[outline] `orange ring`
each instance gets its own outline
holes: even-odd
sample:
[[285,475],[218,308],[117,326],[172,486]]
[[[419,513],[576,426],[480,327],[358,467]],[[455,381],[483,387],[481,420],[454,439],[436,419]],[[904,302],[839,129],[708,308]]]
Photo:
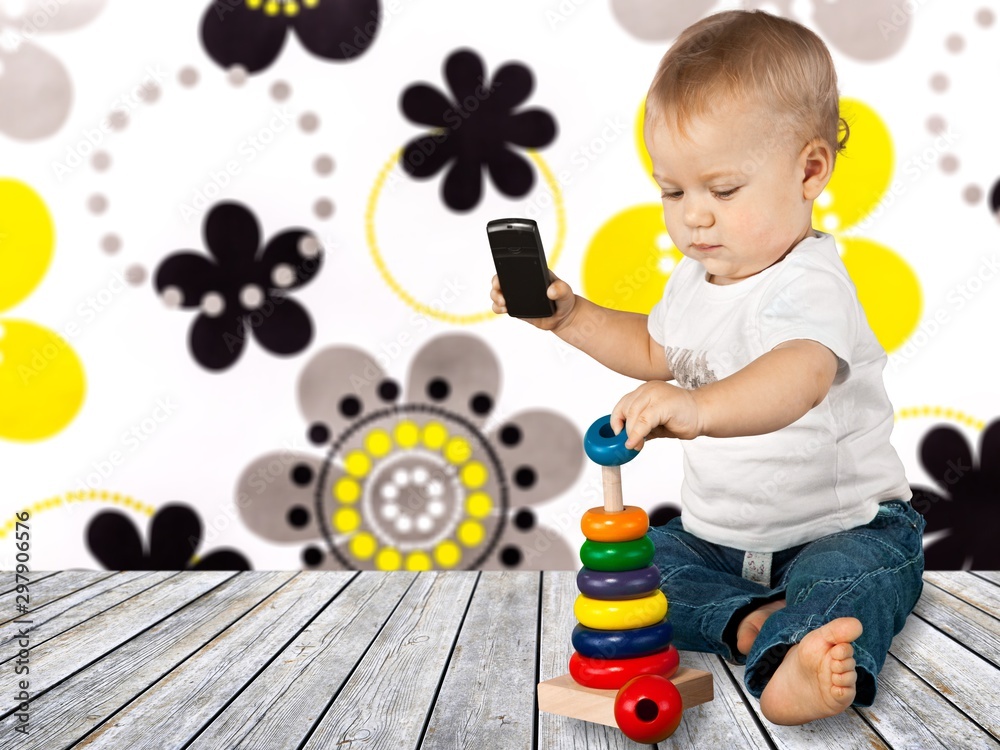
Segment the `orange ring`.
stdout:
[[634,506],[624,506],[624,510],[617,512],[608,512],[602,507],[589,508],[584,514],[581,520],[581,529],[586,539],[599,542],[623,542],[638,539],[647,533],[649,526],[648,514],[641,508]]

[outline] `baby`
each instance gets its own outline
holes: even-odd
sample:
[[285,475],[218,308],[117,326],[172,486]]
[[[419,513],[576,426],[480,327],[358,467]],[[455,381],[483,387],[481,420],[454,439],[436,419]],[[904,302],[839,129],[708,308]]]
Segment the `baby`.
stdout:
[[[639,449],[647,438],[678,437],[684,450],[681,516],[650,530],[677,648],[718,654],[745,668],[745,685],[771,723],[800,724],[873,703],[878,675],[894,635],[902,629],[922,591],[924,518],[913,509],[903,467],[889,440],[894,416],[881,376],[887,357],[868,324],[833,238],[811,227],[812,204],[830,180],[837,155],[847,141],[847,123],[840,118],[836,74],[828,49],[815,34],[798,24],[761,12],[727,11],[703,19],[683,32],[662,60],[646,98],[644,136],[662,198],[666,230],[684,257],[672,272],[661,299],[648,316],[603,308],[577,295],[555,275],[547,293],[557,306],[552,317],[531,320],[618,372],[647,382],[621,399],[611,412],[612,428],[627,431],[627,447]],[[491,293],[494,313],[507,312],[496,276]]]

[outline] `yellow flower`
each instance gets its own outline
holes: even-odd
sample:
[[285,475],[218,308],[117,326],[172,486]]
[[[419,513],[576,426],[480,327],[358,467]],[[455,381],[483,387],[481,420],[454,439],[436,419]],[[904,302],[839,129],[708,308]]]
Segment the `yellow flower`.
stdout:
[[[0,438],[22,441],[32,441],[48,438],[62,430],[77,414],[82,404],[85,391],[85,378],[81,361],[68,343],[54,331],[26,320],[0,318]],[[0,179],[0,312],[6,311],[27,298],[44,277],[53,256],[55,237],[53,222],[45,204],[38,194],[22,182],[11,179]]]

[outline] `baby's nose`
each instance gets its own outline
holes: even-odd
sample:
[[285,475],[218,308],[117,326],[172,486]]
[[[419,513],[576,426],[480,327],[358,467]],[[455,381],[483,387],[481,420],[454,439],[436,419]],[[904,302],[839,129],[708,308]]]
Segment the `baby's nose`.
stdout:
[[707,203],[703,200],[693,199],[685,203],[684,216],[685,224],[690,228],[710,226],[714,223],[714,216]]

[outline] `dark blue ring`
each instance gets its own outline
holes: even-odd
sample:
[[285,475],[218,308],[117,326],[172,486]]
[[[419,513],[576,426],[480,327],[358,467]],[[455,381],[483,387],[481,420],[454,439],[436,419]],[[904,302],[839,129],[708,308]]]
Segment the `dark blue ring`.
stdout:
[[591,598],[608,600],[615,599],[630,599],[650,594],[659,588],[660,580],[660,571],[654,564],[640,569],[624,571],[596,571],[585,566],[580,569],[577,578],[577,588],[585,595]]
[[656,624],[642,628],[627,630],[599,630],[586,627],[578,623],[572,633],[572,647],[583,656],[601,659],[613,659],[637,657],[647,655],[663,649],[670,645],[673,629],[669,619],[665,618]]
[[603,466],[619,466],[630,461],[639,454],[638,450],[624,448],[628,437],[624,427],[619,434],[615,435],[610,425],[610,414],[595,421],[588,429],[584,437],[584,449],[591,461]]

